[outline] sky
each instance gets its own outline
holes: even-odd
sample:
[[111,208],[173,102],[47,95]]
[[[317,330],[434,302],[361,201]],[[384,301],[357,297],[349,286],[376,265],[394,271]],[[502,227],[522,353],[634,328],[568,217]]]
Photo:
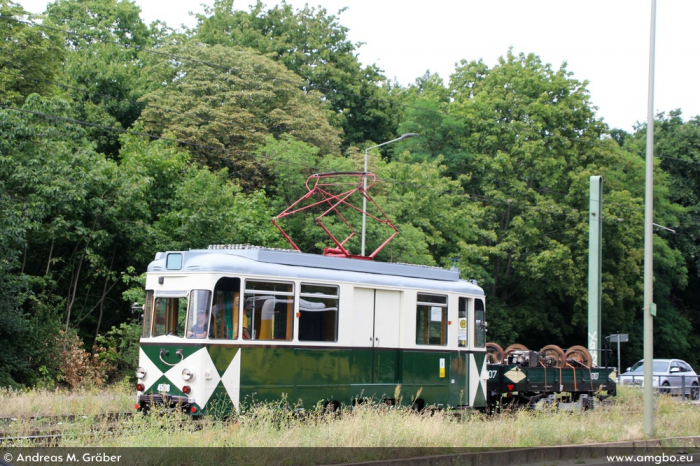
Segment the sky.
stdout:
[[[357,50],[362,64],[377,64],[388,78],[407,86],[428,71],[439,74],[446,82],[460,60],[482,60],[491,67],[512,48],[515,53],[534,53],[556,68],[565,63],[575,79],[588,81],[592,104],[598,108],[597,114],[611,127],[632,131],[636,122],[646,122],[648,101],[651,0],[434,0],[430,2],[411,0],[287,0],[296,8],[306,4],[323,6],[332,15],[344,7],[349,8],[339,15],[340,23],[349,29],[350,41],[365,43]],[[685,120],[700,114],[700,93],[697,88],[700,60],[693,58],[700,50],[700,36],[697,32],[697,24],[700,19],[700,0],[657,0],[657,13],[654,108],[656,113],[681,108]],[[173,27],[181,25],[193,26],[197,23],[190,12],[203,13],[203,4],[212,5],[214,0],[134,0],[142,8],[142,18],[148,23],[158,19]],[[43,13],[48,2],[44,0],[16,0],[32,13]],[[254,0],[236,0],[235,7],[246,10]],[[271,7],[280,2],[267,0],[266,4]]]

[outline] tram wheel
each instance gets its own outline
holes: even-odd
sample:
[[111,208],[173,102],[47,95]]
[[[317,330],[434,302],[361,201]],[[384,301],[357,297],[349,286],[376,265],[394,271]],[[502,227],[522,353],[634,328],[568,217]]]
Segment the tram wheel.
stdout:
[[417,398],[413,403],[411,407],[412,410],[418,413],[422,412],[425,407],[425,403],[423,399]]
[[494,364],[503,364],[504,352],[503,348],[499,344],[491,342],[486,343],[487,359],[487,363]]
[[568,361],[568,359],[572,359],[585,366],[591,369],[592,365],[592,358],[590,353],[587,348],[579,345],[571,346],[566,352],[565,357]]
[[555,345],[547,345],[540,350],[540,355],[545,357],[550,358],[553,363],[550,367],[559,368],[565,367],[566,361],[566,357],[564,352],[559,346]]
[[324,405],[324,411],[327,413],[339,413],[340,409],[340,404],[338,401],[334,400],[329,400],[331,401],[327,401]]

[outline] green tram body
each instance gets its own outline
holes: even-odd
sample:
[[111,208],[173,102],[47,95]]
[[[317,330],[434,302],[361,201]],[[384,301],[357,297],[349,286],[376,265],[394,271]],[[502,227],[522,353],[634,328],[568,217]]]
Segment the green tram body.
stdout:
[[[368,398],[420,407],[432,405],[451,409],[485,408],[487,404],[484,291],[475,284],[460,278],[456,270],[330,257],[254,247],[213,246],[208,249],[158,253],[147,270],[143,333],[140,342],[138,401],[139,410],[155,404],[181,405],[188,413],[221,415],[242,410],[258,402],[285,400],[290,406],[309,409],[319,403],[349,405]],[[196,320],[205,313],[207,335],[196,333],[205,327]],[[394,396],[400,384],[400,400]]]

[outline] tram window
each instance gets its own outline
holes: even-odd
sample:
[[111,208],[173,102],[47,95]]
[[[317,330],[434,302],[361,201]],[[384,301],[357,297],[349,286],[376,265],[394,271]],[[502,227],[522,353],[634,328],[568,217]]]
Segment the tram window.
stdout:
[[169,253],[166,258],[166,270],[180,270],[182,267],[182,254],[176,253]]
[[186,331],[187,338],[206,338],[211,332],[209,325],[211,294],[210,290],[192,290],[190,294],[189,303],[189,314],[187,332]]
[[482,299],[474,299],[474,312],[475,316],[474,335],[475,347],[481,348],[485,347],[486,333],[485,311],[484,307],[484,303]]
[[468,298],[461,297],[459,298],[458,319],[458,347],[467,347],[468,323]]
[[299,341],[322,341],[333,342],[337,341],[338,323],[338,287],[333,286],[311,285],[302,284],[301,288],[299,308],[300,315],[299,320]]
[[150,336],[151,332],[153,297],[153,290],[147,290],[145,296],[144,310],[143,317],[143,322],[142,337],[146,338]]
[[243,321],[244,330],[243,339],[264,340],[292,340],[292,319],[294,307],[293,284],[289,283],[284,283],[253,281],[246,281],[246,285]]
[[233,339],[238,338],[239,329],[240,289],[240,279],[236,278],[224,277],[219,280],[215,286],[212,310],[212,314],[210,338],[221,339]]
[[262,291],[269,292],[274,294],[277,293],[291,295],[293,292],[292,284],[288,283],[269,282],[255,281],[246,281],[246,291]]
[[416,328],[416,344],[423,345],[441,345],[443,346],[447,344],[447,297],[422,294],[418,294]]
[[176,298],[156,297],[154,304],[154,317],[153,336],[172,335],[183,337],[184,331],[187,309],[187,298]]

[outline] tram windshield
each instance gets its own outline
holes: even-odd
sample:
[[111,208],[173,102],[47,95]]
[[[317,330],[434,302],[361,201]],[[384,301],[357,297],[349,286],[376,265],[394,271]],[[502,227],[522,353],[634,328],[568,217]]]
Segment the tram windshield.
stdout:
[[152,336],[155,337],[165,335],[184,336],[184,332],[187,309],[187,297],[172,297],[156,296],[154,303],[153,330]]
[[191,290],[189,302],[189,315],[187,333],[187,338],[205,338],[212,333],[209,326],[210,310],[211,292],[207,290]]
[[151,331],[152,316],[153,308],[152,310],[153,302],[153,296],[154,292],[151,290],[146,290],[144,308],[143,318],[142,337],[146,338],[150,337]]

